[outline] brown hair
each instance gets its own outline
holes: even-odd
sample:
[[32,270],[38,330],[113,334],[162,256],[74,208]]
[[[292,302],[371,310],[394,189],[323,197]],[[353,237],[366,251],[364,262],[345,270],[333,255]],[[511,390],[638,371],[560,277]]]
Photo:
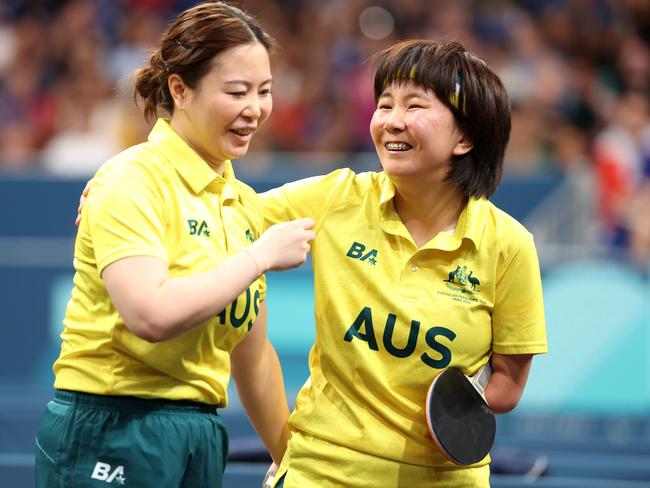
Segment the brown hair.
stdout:
[[502,177],[504,155],[511,129],[511,111],[508,96],[500,79],[481,59],[467,51],[461,44],[451,41],[438,42],[426,40],[411,40],[398,43],[376,54],[372,58],[375,70],[374,85],[375,101],[379,99],[386,86],[392,83],[402,84],[412,82],[432,91],[440,101],[450,109],[459,127],[474,146],[466,155],[455,157],[447,179],[455,184],[465,196],[488,197],[494,193]]
[[269,52],[274,45],[273,40],[250,15],[237,8],[222,2],[211,1],[199,4],[180,13],[173,21],[162,37],[160,47],[151,55],[149,66],[139,69],[135,75],[135,99],[142,98],[144,102],[144,116],[148,120],[157,116],[158,108],[162,106],[168,113],[173,114],[174,105],[168,86],[168,79],[171,74],[178,74],[190,88],[195,88],[203,76],[210,70],[214,57],[227,49],[240,45],[260,42]]

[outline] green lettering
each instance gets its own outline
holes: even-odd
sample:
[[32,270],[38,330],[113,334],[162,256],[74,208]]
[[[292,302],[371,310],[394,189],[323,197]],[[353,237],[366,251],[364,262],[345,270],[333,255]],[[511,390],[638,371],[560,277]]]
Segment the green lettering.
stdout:
[[197,226],[198,222],[195,220],[190,219],[187,221],[189,226],[190,235],[196,235],[197,233]]
[[[364,307],[363,309],[345,334],[344,341],[351,342],[354,337],[355,337],[368,343],[368,347],[372,350],[377,351],[379,350],[374,332],[371,309],[368,307]],[[365,333],[360,332],[361,327],[365,324]]]
[[425,340],[430,347],[440,354],[440,359],[434,359],[426,353],[421,354],[421,359],[424,363],[433,368],[440,369],[446,368],[450,364],[452,357],[450,349],[437,341],[436,337],[441,336],[445,337],[451,341],[455,340],[456,334],[452,331],[443,327],[433,327],[428,330],[425,336]]
[[[259,289],[256,289],[253,298],[253,308],[255,315],[255,319],[259,313],[259,309],[260,295]],[[251,330],[254,324],[254,320],[250,319],[247,326],[249,331]]]
[[253,305],[255,314],[257,315],[259,313],[260,293],[259,289],[256,289],[254,296]]
[[202,221],[201,224],[198,229],[197,233],[198,235],[202,235],[208,237],[209,237],[209,232],[208,227],[205,221]]
[[377,250],[373,249],[372,250],[359,259],[362,261],[364,261],[371,257],[373,258],[377,258]]
[[226,308],[223,309],[217,316],[219,317],[221,326],[222,325],[224,325],[226,321]]
[[388,316],[383,336],[383,343],[388,353],[399,358],[404,358],[410,356],[414,351],[416,346],[420,325],[419,321],[412,320],[410,328],[409,335],[406,346],[400,349],[393,345],[392,340],[397,316],[391,313]]
[[357,242],[354,242],[348,251],[347,254],[348,257],[357,258],[361,257],[365,248],[366,247],[362,244]]
[[242,317],[237,317],[236,311],[238,298],[234,300],[231,305],[230,315],[230,319],[231,323],[234,328],[238,328],[243,325],[249,313],[251,304],[251,295],[250,288],[246,288],[246,302],[244,311],[241,316]]

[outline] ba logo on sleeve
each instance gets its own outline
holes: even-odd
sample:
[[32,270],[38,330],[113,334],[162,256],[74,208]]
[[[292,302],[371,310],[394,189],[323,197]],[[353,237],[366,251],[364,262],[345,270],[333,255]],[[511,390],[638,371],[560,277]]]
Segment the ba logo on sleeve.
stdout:
[[355,241],[351,246],[347,252],[346,256],[353,259],[357,259],[363,262],[367,262],[373,266],[377,264],[378,260],[378,251],[374,249],[367,250],[365,245]]
[[111,484],[115,481],[120,485],[125,485],[126,479],[124,476],[124,466],[120,465],[113,468],[109,463],[97,462],[92,473],[91,478]]

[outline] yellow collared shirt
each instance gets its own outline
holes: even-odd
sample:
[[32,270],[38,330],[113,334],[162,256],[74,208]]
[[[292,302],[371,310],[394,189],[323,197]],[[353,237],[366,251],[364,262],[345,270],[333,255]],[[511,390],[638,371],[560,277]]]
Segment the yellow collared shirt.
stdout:
[[[346,168],[327,175],[291,183],[262,195],[267,224],[300,217],[313,217],[317,223],[317,236],[312,245],[315,293],[316,341],[310,353],[310,378],[300,392],[289,424],[295,430],[368,455],[363,473],[376,473],[376,479],[364,479],[360,486],[383,486],[381,481],[395,477],[381,470],[404,463],[425,467],[455,467],[440,455],[429,438],[424,413],[426,393],[433,379],[442,369],[455,365],[470,375],[486,362],[492,352],[504,354],[535,354],[547,351],[539,265],[532,236],[523,226],[485,199],[470,199],[453,232],[442,232],[418,249],[393,207],[394,187],[383,173],[355,173]],[[412,486],[422,486],[414,477]],[[392,462],[379,463],[382,458]]]
[[263,276],[255,282],[221,313],[191,331],[171,340],[155,344],[142,340],[131,333],[114,307],[101,278],[101,271],[111,263],[128,256],[153,256],[167,262],[170,277],[180,277],[215,267],[227,257],[247,246],[261,234],[262,222],[258,197],[253,190],[236,179],[230,161],[226,162],[222,178],[163,120],[159,120],[151,132],[147,142],[128,149],[108,161],[95,175],[93,187],[85,206],[76,241],[74,257],[74,287],[66,311],[60,356],[54,365],[56,388],[111,395],[128,395],[146,398],[184,399],[222,406],[226,405],[230,369],[229,352],[245,337],[255,320],[266,290]]

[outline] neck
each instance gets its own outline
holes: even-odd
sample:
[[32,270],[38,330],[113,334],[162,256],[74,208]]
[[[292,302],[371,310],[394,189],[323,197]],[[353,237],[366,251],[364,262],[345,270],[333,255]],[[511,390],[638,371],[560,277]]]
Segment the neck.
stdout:
[[467,203],[467,198],[452,184],[445,182],[432,185],[428,181],[426,185],[412,185],[396,184],[396,193],[394,201],[396,211],[418,247],[420,247],[428,242],[440,232],[454,229],[463,210]]
[[220,161],[210,157],[209,153],[203,150],[193,142],[190,136],[191,130],[188,131],[184,123],[180,121],[178,117],[173,117],[170,121],[170,125],[175,132],[220,176],[224,175],[225,161]]

